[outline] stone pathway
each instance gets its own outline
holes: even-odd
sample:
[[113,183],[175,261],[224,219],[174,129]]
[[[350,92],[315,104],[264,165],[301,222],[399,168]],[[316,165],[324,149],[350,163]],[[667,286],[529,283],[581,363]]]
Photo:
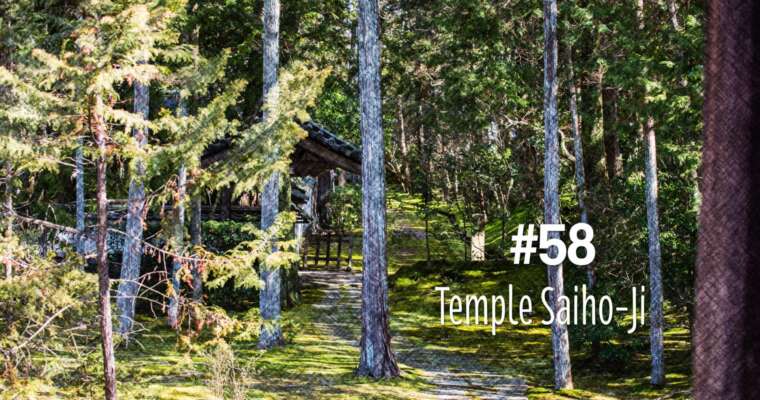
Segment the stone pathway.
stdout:
[[[521,379],[503,375],[484,366],[473,357],[443,350],[439,351],[420,348],[404,337],[394,335],[393,343],[399,362],[421,370],[434,388],[432,392],[425,394],[434,399],[528,399],[525,395],[526,385]],[[344,341],[353,346],[358,346],[360,327],[361,275],[349,272],[326,270],[300,270],[302,286],[316,288],[325,292],[320,301],[312,306],[319,310],[322,317],[316,324],[318,328],[323,329],[337,340]]]

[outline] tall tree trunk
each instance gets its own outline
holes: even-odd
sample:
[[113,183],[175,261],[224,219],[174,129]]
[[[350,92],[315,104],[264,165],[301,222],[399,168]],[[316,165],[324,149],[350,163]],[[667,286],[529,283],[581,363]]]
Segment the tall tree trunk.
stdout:
[[[14,220],[12,180],[13,180],[13,167],[10,160],[5,160],[5,180],[6,178],[4,193],[4,207],[5,219],[4,223],[5,225],[4,238],[7,243],[10,243],[13,235],[13,226]],[[5,280],[11,280],[13,273],[13,258],[12,254],[9,250],[8,253],[4,255],[5,263]]]
[[[191,243],[194,247],[202,245],[202,197],[200,193],[196,193],[192,199],[191,211],[192,210],[190,226]],[[202,302],[203,292],[203,287],[202,276],[200,266],[196,263],[193,267],[192,273],[193,279],[193,288],[192,297],[194,302]]]
[[[650,290],[650,347],[652,359],[651,378],[651,384],[659,386],[664,384],[663,306],[663,301],[661,267],[661,254],[659,232],[659,222],[657,202],[658,192],[658,186],[656,156],[656,139],[654,127],[654,120],[651,115],[647,115],[642,134],[645,148],[645,181],[646,193],[645,198],[647,213],[648,244]],[[639,31],[643,34],[645,27],[644,5],[643,0],[637,0],[637,16],[639,23]],[[646,88],[642,95],[642,107],[645,108]]]
[[[126,235],[122,255],[122,266],[120,276],[120,282],[117,294],[117,306],[120,312],[119,321],[119,334],[128,340],[133,328],[135,303],[139,290],[139,279],[143,248],[142,244],[144,220],[143,219],[146,203],[143,179],[145,174],[145,169],[142,159],[137,159],[135,174],[130,181],[127,202]],[[147,120],[149,115],[149,86],[135,81],[133,111]],[[135,129],[133,133],[138,148],[145,146],[147,142],[148,129]]]
[[653,118],[649,116],[644,129],[645,153],[646,207],[647,215],[650,291],[650,341],[652,361],[651,384],[656,385],[664,385],[663,328],[663,294],[661,268],[661,252],[659,234],[659,224],[657,200],[658,196],[658,184],[656,160],[656,141]]
[[107,161],[106,134],[105,122],[99,113],[103,108],[102,99],[96,95],[94,102],[94,113],[91,117],[91,126],[94,131],[95,138],[98,148],[98,156],[96,164],[97,189],[97,236],[96,240],[99,295],[100,327],[101,334],[105,387],[105,398],[109,400],[116,399],[116,386],[115,363],[113,348],[112,327],[110,297],[110,282],[108,261],[107,236],[108,232],[107,217],[106,168]]
[[86,226],[85,219],[85,199],[84,176],[84,163],[83,148],[84,144],[82,139],[80,137],[75,156],[75,169],[76,179],[75,183],[76,201],[76,228],[78,232],[78,237],[76,243],[77,254],[84,255],[85,251],[85,242],[86,238],[85,233]]
[[[569,72],[569,80],[571,125],[574,141],[575,173],[578,203],[580,216],[580,222],[588,224],[588,211],[585,203],[586,191],[585,175],[583,151],[582,136],[579,117],[577,108],[577,100],[578,92],[574,78],[574,69],[572,57],[572,48],[568,48],[568,53],[567,60]],[[587,267],[587,285],[589,290],[595,286],[596,279],[593,266],[590,263]]]
[[758,382],[758,367],[760,363],[760,319],[758,313],[758,287],[760,272],[760,166],[760,108],[757,101],[760,90],[758,75],[760,68],[760,32],[757,28],[760,12],[755,0],[727,0],[707,2],[705,77],[704,128],[699,187],[702,197],[698,220],[699,234],[696,254],[695,315],[692,348],[693,381],[692,392],[695,400],[732,399],[760,399],[760,386]]
[[[171,247],[172,252],[180,256],[184,255],[184,244],[185,200],[187,180],[187,173],[184,164],[181,164],[178,170],[175,203],[173,209],[173,226],[172,239],[173,243]],[[179,326],[179,321],[181,282],[179,278],[179,273],[183,266],[180,257],[174,257],[170,275],[170,280],[172,287],[171,295],[169,299],[168,310],[168,322],[169,326],[175,329]],[[179,106],[182,114],[184,114],[184,106],[181,99]]]
[[[545,135],[544,182],[544,202],[545,224],[560,224],[559,183],[560,172],[558,126],[557,93],[558,88],[557,77],[557,59],[558,55],[557,32],[557,0],[544,0],[544,37],[545,41],[544,60],[544,113]],[[567,326],[556,317],[552,324],[552,339],[555,385],[557,389],[573,388]],[[563,269],[562,264],[555,266],[547,266],[549,285],[554,289],[550,298],[555,317],[560,309],[559,297],[564,294]],[[556,256],[557,249],[553,247],[548,249],[550,257]],[[558,232],[553,232],[549,237],[554,238],[559,237]]]
[[389,328],[389,316],[386,253],[386,227],[384,153],[381,102],[380,71],[380,51],[377,0],[359,0],[358,44],[359,48],[359,81],[361,114],[360,125],[362,140],[362,182],[363,198],[362,202],[363,246],[362,323],[362,334],[360,342],[360,358],[356,375],[378,378],[397,377],[400,373],[391,345],[391,338]]
[[[270,348],[283,344],[283,339],[280,325],[281,301],[281,271],[277,268],[271,268],[263,262],[260,269],[261,278],[264,284],[260,291],[260,310],[263,321],[261,328],[258,344],[259,348]],[[268,107],[276,107],[278,99],[277,81],[278,77],[279,53],[279,38],[280,0],[264,0],[264,8],[263,95],[265,103]],[[261,229],[267,229],[273,224],[278,212],[280,187],[279,182],[280,178],[279,173],[273,173],[266,182],[261,199]],[[265,106],[265,120],[271,117]]]
[[[185,210],[185,201],[187,190],[187,172],[183,161],[178,168],[176,187],[176,191],[172,211],[173,215],[171,252],[179,256],[184,256],[185,251],[184,238]],[[183,266],[180,257],[173,257],[172,266],[169,278],[172,288],[168,306],[167,316],[169,326],[175,329],[179,326],[180,321],[179,319],[181,295],[181,282],[179,278],[179,273]],[[176,114],[180,117],[185,117],[188,115],[186,99],[182,98],[178,90],[176,91],[177,105]]]

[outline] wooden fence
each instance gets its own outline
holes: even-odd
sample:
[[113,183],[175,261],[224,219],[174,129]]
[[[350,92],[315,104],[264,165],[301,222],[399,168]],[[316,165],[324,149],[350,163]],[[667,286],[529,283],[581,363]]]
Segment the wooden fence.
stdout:
[[[315,267],[319,266],[339,268],[344,265],[350,269],[352,266],[352,261],[354,238],[352,234],[344,234],[332,231],[321,231],[306,236],[302,248],[302,265],[306,267]],[[343,256],[344,243],[347,247],[347,255]],[[309,255],[310,249],[313,249],[313,255]]]

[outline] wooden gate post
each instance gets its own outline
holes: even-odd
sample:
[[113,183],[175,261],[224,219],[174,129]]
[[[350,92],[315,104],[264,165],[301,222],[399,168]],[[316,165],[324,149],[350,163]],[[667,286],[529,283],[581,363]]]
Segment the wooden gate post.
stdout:
[[316,251],[313,266],[317,268],[320,259],[321,239],[321,234],[318,233],[315,235],[316,239]]
[[341,232],[338,234],[338,238],[337,245],[338,243],[337,250],[336,261],[337,261],[336,265],[338,269],[340,269],[342,258],[342,243],[344,238]]
[[308,251],[309,237],[310,235],[306,234],[308,235],[304,235],[302,240],[301,249],[302,268],[306,268],[308,263]]
[[351,269],[352,265],[353,242],[353,240],[354,238],[352,234],[350,234],[349,237],[348,259],[348,268]]
[[331,232],[327,231],[327,246],[326,250],[325,267],[329,267],[330,263],[331,243]]

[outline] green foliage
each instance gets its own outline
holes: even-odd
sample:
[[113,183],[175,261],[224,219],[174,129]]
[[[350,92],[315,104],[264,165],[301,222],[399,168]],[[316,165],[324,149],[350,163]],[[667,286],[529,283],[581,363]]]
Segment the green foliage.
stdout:
[[361,189],[358,185],[348,184],[343,186],[337,187],[331,192],[325,206],[329,226],[334,229],[344,232],[350,232],[360,227],[361,221],[361,208],[362,196]]
[[307,109],[313,106],[328,74],[330,69],[321,70],[310,68],[302,63],[294,63],[279,75],[277,89],[278,93],[275,104],[265,105],[268,118],[239,132],[234,141],[234,148],[230,150],[223,161],[211,166],[202,177],[204,184],[214,188],[220,188],[235,184],[234,196],[261,187],[266,179],[274,172],[280,172],[283,176],[288,172],[289,157],[298,142],[305,137],[306,133],[296,122],[309,120]]
[[67,263],[49,259],[42,259],[28,253],[26,259],[30,263],[10,280],[0,280],[0,350],[4,357],[3,377],[10,383],[14,383],[20,375],[50,378],[61,371],[61,366],[56,367],[50,364],[50,360],[42,362],[32,356],[39,352],[46,352],[54,355],[60,352],[69,352],[72,345],[84,347],[80,350],[86,352],[89,341],[94,339],[97,321],[96,309],[97,291],[96,279],[93,275],[85,273],[75,266],[82,261],[77,257],[70,256]]
[[282,212],[277,217],[274,224],[266,230],[260,230],[255,223],[248,223],[240,227],[241,234],[250,235],[253,239],[240,242],[234,247],[220,255],[200,249],[196,249],[214,278],[207,283],[207,287],[212,289],[221,287],[230,280],[234,281],[234,288],[259,288],[261,284],[257,273],[253,266],[258,263],[264,263],[271,268],[285,268],[300,260],[299,256],[294,252],[296,244],[295,240],[281,240],[287,235],[295,220],[295,215],[291,212]]

